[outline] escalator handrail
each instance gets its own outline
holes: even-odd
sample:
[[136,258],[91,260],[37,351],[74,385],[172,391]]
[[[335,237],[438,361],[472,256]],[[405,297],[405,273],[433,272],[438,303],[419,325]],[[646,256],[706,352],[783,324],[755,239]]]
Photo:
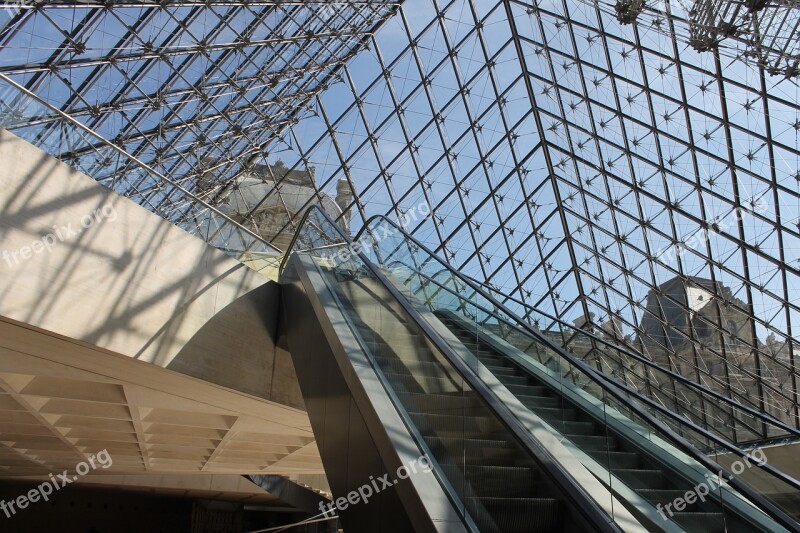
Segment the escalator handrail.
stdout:
[[[800,437],[800,429],[792,427],[769,414],[749,406],[740,403],[735,400],[724,395],[671,370],[667,369],[629,349],[615,345],[595,334],[578,328],[533,307],[512,297],[507,298],[553,321],[574,331],[574,335],[585,335],[607,346],[611,349],[625,354],[639,362],[657,370],[693,389],[697,390],[746,413],[762,421],[777,427],[795,436]],[[486,284],[468,276],[462,275],[477,284],[496,292],[497,291]],[[435,282],[434,278],[417,270],[416,272]],[[433,276],[437,276],[441,272],[449,272],[448,268],[444,268]],[[401,263],[408,268],[413,268],[405,263]]]
[[[666,369],[655,363],[646,359],[632,351],[617,347],[598,336],[584,331],[562,322],[525,304],[530,309],[545,316],[546,318],[561,322],[565,326],[574,331],[572,338],[577,335],[584,334],[604,344],[614,350],[625,354],[650,367],[704,394],[710,395],[714,399],[747,413],[765,423],[765,422],[786,430],[795,435],[800,436],[800,431],[785,425],[770,415],[762,412],[738,402],[691,380],[682,375]],[[459,297],[455,291],[435,279],[439,274],[449,272],[449,269],[443,268],[431,276],[415,268],[400,260],[396,260],[391,264],[399,264],[421,276],[453,295]],[[501,320],[508,326],[519,332],[520,328],[499,317],[496,313],[477,304],[471,303],[475,307],[496,319]],[[480,285],[487,286],[473,278],[469,278]],[[647,379],[637,374],[633,374],[639,379]],[[750,429],[754,434],[756,430]]]
[[286,249],[278,270],[279,275],[283,272],[290,257],[293,251],[302,229],[306,224],[312,212],[318,211],[324,215],[329,220],[331,224],[345,241],[346,243],[351,241],[337,225],[330,218],[318,205],[314,204],[307,209],[300,221],[289,245]]
[[[790,403],[792,408],[797,410],[797,401],[791,397],[791,393],[786,393],[779,387],[774,386],[767,382],[762,382],[762,386],[768,388],[771,392]],[[757,374],[740,364],[736,364],[726,359],[726,364],[732,364],[736,370],[739,370],[747,376],[754,379],[762,379]],[[791,373],[796,373],[791,365],[779,359],[772,358],[772,362],[779,367]],[[480,285],[485,286],[491,291],[496,293],[501,292],[489,284],[470,278]],[[517,299],[512,297],[503,295],[503,297],[516,303],[521,303]],[[710,350],[713,354],[724,359],[724,355],[721,355],[717,352]],[[704,375],[716,379],[707,372],[700,370]],[[738,337],[735,338],[743,342],[750,342]],[[530,305],[522,303],[523,306],[533,309]],[[549,317],[545,312],[536,311]],[[709,319],[703,318],[704,322],[709,322]],[[770,440],[765,435],[764,440]],[[762,356],[767,354],[760,352]],[[743,395],[737,393],[738,397]]]
[[[528,333],[585,373],[604,390],[642,419],[660,431],[673,445],[713,472],[721,474],[725,481],[760,509],[789,530],[800,532],[800,524],[771,502],[767,500],[718,464],[710,459],[667,426],[634,403],[619,387],[617,383],[588,365],[552,342],[525,322],[520,320],[520,324]],[[512,317],[516,315],[490,295],[486,295],[480,287],[437,256],[426,246],[406,233],[399,225],[382,215],[375,215],[366,221],[354,240],[359,241],[363,233],[371,230],[370,225],[376,220],[381,220],[389,224],[404,237],[441,263],[452,270],[453,275],[458,277],[502,311]],[[381,281],[384,277],[381,272]]]
[[[361,250],[356,250],[355,255],[359,257],[375,277],[393,297],[425,335],[464,379],[467,384],[480,396],[502,424],[507,428],[522,447],[534,457],[539,458],[542,469],[549,473],[563,490],[565,497],[569,498],[591,523],[604,533],[622,533],[620,529],[613,520],[568,472],[551,457],[549,451],[538,443],[524,425],[496,395],[475,373],[408,300],[370,259],[365,256]],[[297,236],[313,210],[315,210],[334,227],[346,244],[352,245],[354,240],[348,236],[333,221],[326,212],[316,205],[312,205],[304,215],[281,266],[281,273],[292,252]]]
[[[649,405],[665,415],[675,420],[679,424],[685,426],[742,458],[750,460],[746,451],[726,439],[715,434],[661,405],[650,398],[643,395],[625,383],[616,383],[621,388],[627,391],[638,400]],[[756,466],[796,489],[800,491],[800,481],[766,463],[755,461]],[[390,264],[399,264],[433,283],[442,289],[460,299],[465,298],[426,274],[402,261],[396,260]],[[487,314],[511,328],[521,332],[520,328],[493,312],[473,302],[469,302],[470,305]]]
[[[553,316],[513,297],[502,295],[507,299],[562,326],[574,331],[574,335],[583,334],[603,344],[611,349],[625,354],[648,366],[658,369],[666,373],[685,384],[693,388],[702,390],[718,399],[759,419],[769,423],[793,435],[800,437],[800,430],[783,422],[769,414],[749,406],[742,404],[707,387],[671,370],[665,368],[635,352],[627,348],[616,345],[596,334],[579,328]],[[479,285],[493,292],[500,292],[489,284],[464,275]]]

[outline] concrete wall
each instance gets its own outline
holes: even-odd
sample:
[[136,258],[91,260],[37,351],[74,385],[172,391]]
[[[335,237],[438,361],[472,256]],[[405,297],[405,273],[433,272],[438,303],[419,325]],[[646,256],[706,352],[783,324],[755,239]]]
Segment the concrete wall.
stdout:
[[273,380],[278,381],[280,401],[293,406],[302,406],[291,361],[273,365],[279,291],[276,285],[263,286],[269,280],[175,226],[7,132],[0,129],[0,315],[160,366],[172,369],[270,400]]

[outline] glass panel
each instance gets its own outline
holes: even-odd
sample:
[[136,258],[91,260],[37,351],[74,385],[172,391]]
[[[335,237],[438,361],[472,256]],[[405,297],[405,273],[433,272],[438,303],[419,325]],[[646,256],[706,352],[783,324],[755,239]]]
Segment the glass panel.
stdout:
[[174,183],[122,152],[115,150],[108,141],[80,127],[72,120],[65,118],[8,82],[0,79],[0,127],[11,131],[17,136],[90,177],[107,176],[103,184],[114,189],[119,182],[142,189],[161,191],[149,200],[146,207],[188,232],[200,238],[229,255],[257,269],[274,268],[271,262],[278,252],[274,247],[256,235],[231,220],[218,210],[199,201],[186,202],[176,206],[168,197]]
[[727,387],[707,377],[704,381],[707,388],[700,388],[687,377],[673,373],[629,348],[622,347],[600,334],[588,333],[534,308],[514,298],[510,298],[486,285],[482,285],[483,290],[530,323],[546,325],[539,331],[550,340],[566,349],[598,370],[621,382],[703,428],[735,443],[745,443],[762,440],[769,437],[796,435],[796,430],[782,422],[748,410],[713,393],[730,393]]
[[350,327],[382,381],[388,393],[422,450],[432,461],[435,473],[462,513],[469,516],[481,531],[512,531],[520,521],[539,524],[544,528],[554,528],[560,521],[560,503],[549,490],[537,461],[520,445],[512,434],[428,337],[419,324],[406,314],[365,261],[356,254],[337,227],[316,208],[307,214],[289,253],[305,253],[311,256],[333,294]]
[[[467,359],[478,376],[490,383],[492,376],[517,398],[522,407],[537,416],[554,434],[558,434],[585,466],[608,485],[631,512],[661,526],[665,520],[681,527],[693,528],[702,523],[710,530],[721,530],[729,523],[738,527],[781,527],[752,505],[751,498],[727,485],[708,487],[709,497],[697,502],[693,495],[688,503],[682,501],[710,476],[717,476],[711,465],[694,459],[665,430],[663,423],[664,413],[625,391],[612,396],[607,386],[591,374],[587,363],[556,348],[541,331],[530,330],[517,318],[475,288],[432,254],[382,217],[375,217],[356,240],[368,257],[382,266],[387,276],[419,310],[433,315],[453,333],[456,342],[474,357]],[[726,437],[732,414],[739,416],[737,430],[746,429],[745,422],[754,423],[739,411],[711,402],[708,410],[699,405],[701,393],[685,384],[671,382],[672,393],[659,396],[676,407],[684,406],[681,416],[714,419],[718,434]],[[632,371],[631,382],[655,381],[655,375],[621,363],[617,353],[604,347],[593,360],[597,365],[611,367],[617,372]],[[677,416],[668,419],[675,433],[686,438],[711,455],[716,443]],[[574,330],[565,343],[572,347],[591,346],[591,340]],[[779,498],[772,498],[772,502],[790,513],[796,511]],[[790,502],[799,491],[785,484]],[[649,413],[653,418],[645,418],[638,413]],[[762,470],[764,477],[773,477],[769,472]]]

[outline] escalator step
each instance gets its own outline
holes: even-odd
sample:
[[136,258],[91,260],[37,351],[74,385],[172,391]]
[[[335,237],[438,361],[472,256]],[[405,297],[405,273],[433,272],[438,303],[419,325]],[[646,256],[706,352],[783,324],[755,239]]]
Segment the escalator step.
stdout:
[[490,372],[496,375],[506,375],[511,376],[518,375],[519,371],[516,367],[509,366],[489,365],[484,365]]
[[[467,506],[481,531],[499,531],[503,533],[528,533],[532,531],[545,533],[563,531],[560,502],[552,498],[481,498],[478,502],[467,502]],[[479,503],[488,513],[488,517],[476,509],[475,503]]]
[[446,394],[399,393],[397,393],[398,397],[404,405],[409,411],[429,413],[430,414],[448,414],[455,415],[460,414],[473,413],[479,409],[485,409],[482,401],[475,394],[463,395],[462,393]]
[[539,385],[527,384],[529,385],[514,385],[508,386],[509,390],[517,396],[541,398],[550,398],[549,394],[550,390],[549,388]]
[[413,360],[407,361],[402,360],[396,357],[373,356],[375,360],[382,369],[396,374],[422,375],[429,376],[441,376],[445,371],[440,363],[434,362]]
[[509,440],[493,439],[470,439],[463,441],[468,448],[469,447],[474,446],[483,449],[493,449],[495,448],[500,449],[519,450],[518,446]]
[[452,438],[442,437],[435,440],[427,441],[441,444],[449,449],[459,450],[459,454],[462,450],[477,451],[487,454],[494,454],[502,452],[517,452],[520,448],[512,442],[508,440],[498,438],[494,439],[469,438],[465,439],[461,438]]
[[641,457],[636,452],[607,452],[605,450],[595,451],[589,454],[602,465],[606,467],[628,469],[634,469],[640,466],[641,462]]
[[537,407],[535,412],[545,420],[577,420],[577,410],[573,408],[547,408]]
[[661,503],[662,505],[670,502],[685,495],[685,491],[673,489],[642,488],[641,488],[635,490],[637,493],[647,500],[654,503],[654,504]]
[[467,465],[465,473],[479,496],[520,497],[531,496],[535,494],[538,471],[535,467],[513,467],[499,466]]
[[671,517],[671,519],[693,533],[723,533],[725,530],[725,525],[722,513],[703,513],[681,512],[676,512]]
[[487,364],[485,363],[501,366],[503,365],[504,359],[502,356],[500,356],[493,351],[490,351],[482,348],[478,349],[472,348],[467,346],[468,351],[472,354],[476,356],[482,363]]
[[501,375],[497,375],[498,379],[507,386],[529,386],[529,376],[517,376]]
[[[538,477],[537,469],[532,467],[465,465],[448,464],[441,466],[459,494],[467,494],[476,496],[480,498],[520,498],[529,497],[535,494]],[[469,484],[469,491],[457,486],[461,478]]]
[[450,379],[433,377],[423,375],[399,374],[387,370],[383,372],[389,383],[396,393],[406,392],[415,393],[452,393],[457,392],[461,389],[462,385]]
[[614,437],[598,436],[570,436],[568,439],[581,449],[585,451],[593,451],[606,450],[615,451],[617,447],[616,439]]
[[463,417],[459,416],[427,414],[423,413],[408,412],[416,426],[423,436],[452,437],[456,438],[461,437],[465,438],[488,437],[494,434],[503,434],[506,430],[496,419],[488,417],[472,416]]
[[542,386],[530,385],[508,385],[507,387],[515,396],[538,397],[542,398],[546,397],[547,390],[540,387]]
[[519,455],[519,448],[509,441],[503,440],[448,438],[440,438],[431,436],[424,439],[436,459],[441,464],[459,464],[493,466],[515,466],[520,459]]
[[562,400],[560,397],[552,396],[539,396],[526,394],[530,390],[526,388],[514,389],[508,387],[511,392],[527,407],[535,411],[538,408],[559,408],[562,404]]
[[551,420],[547,422],[556,429],[564,434],[569,436],[582,435],[593,435],[595,431],[595,424],[591,422],[577,421]]
[[661,470],[641,469],[613,469],[612,472],[620,479],[633,489],[663,489],[667,486],[665,476]]
[[383,341],[377,342],[367,342],[367,348],[372,355],[377,358],[407,360],[413,361],[426,357],[431,357],[429,349],[411,340],[407,339],[390,345]]
[[359,334],[366,340],[372,342],[383,342],[392,345],[395,341],[406,342],[411,342],[415,344],[420,344],[425,338],[419,333],[409,331],[405,329],[395,335],[388,335],[385,333],[382,335],[377,335],[372,329],[365,325],[360,326],[362,327],[357,327]]

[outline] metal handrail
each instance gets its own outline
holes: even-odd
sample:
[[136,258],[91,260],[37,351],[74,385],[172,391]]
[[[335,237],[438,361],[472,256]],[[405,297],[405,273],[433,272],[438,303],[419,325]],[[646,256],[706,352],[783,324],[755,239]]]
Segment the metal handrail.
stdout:
[[[797,401],[792,398],[792,393],[786,393],[779,387],[772,386],[768,383],[761,383],[779,397],[791,402],[792,406],[796,406]],[[502,295],[502,298],[507,299],[522,305],[558,322],[574,329],[574,326],[557,319],[546,313],[537,310],[531,306],[511,296]],[[485,282],[482,282],[471,277],[467,276],[476,283],[495,293],[502,292]],[[794,372],[790,365],[778,359],[773,359],[773,362],[779,367],[790,372]],[[750,378],[761,379],[746,368],[742,367],[740,364],[735,367],[740,370]],[[716,380],[720,379],[699,368],[699,370],[706,376]],[[598,336],[598,338],[607,345],[614,346],[607,341]],[[737,392],[737,396],[745,396]],[[735,337],[740,340],[744,340],[737,337]],[[709,320],[703,319],[707,322]]]
[[[666,407],[659,404],[650,398],[643,395],[625,383],[618,383],[618,386],[627,391],[638,400],[648,404],[655,409],[675,420],[680,424],[685,426],[743,458],[747,458],[749,454],[734,443],[714,434],[677,414]],[[794,488],[800,490],[800,481],[766,463],[756,462],[757,466],[769,474],[790,485]],[[402,261],[396,260],[392,264],[398,263],[431,282],[458,298],[465,298],[424,273]],[[471,306],[491,316],[516,331],[520,331],[520,328],[509,322],[494,312],[474,302],[469,302]]]
[[348,242],[352,242],[349,237],[346,236],[343,230],[333,222],[324,210],[316,204],[313,204],[307,209],[300,221],[289,245],[286,250],[279,267],[279,275],[283,272],[290,256],[293,251],[300,234],[301,230],[306,224],[311,213],[316,210],[322,213],[330,222],[344,240],[343,244],[347,244]]
[[[538,443],[523,424],[483,381],[477,377],[467,364],[396,288],[363,252],[358,250],[353,254],[361,259],[373,275],[384,287],[457,371],[488,405],[490,409],[526,450],[536,458],[549,457],[549,451]],[[570,498],[576,505],[599,530],[608,533],[621,533],[620,529],[606,513],[584,490],[570,475],[553,460],[540,460],[542,468],[550,473],[556,481],[564,490],[565,497]],[[352,245],[354,239],[346,235],[342,229],[336,225],[326,212],[317,205],[311,205],[301,220],[298,231],[287,249],[286,256],[282,262],[280,272],[282,273],[295,245],[298,234],[312,212],[317,211],[335,229],[346,245]],[[582,494],[584,498],[576,498],[576,493]]]
[[[556,345],[528,324],[520,320],[520,325],[538,340],[585,373],[619,401],[639,417],[659,430],[675,445],[682,451],[713,472],[717,472],[723,476],[727,483],[746,496],[762,510],[785,527],[793,531],[800,532],[800,524],[782,510],[753,490],[725,469],[710,459],[670,428],[634,403],[619,387],[617,383],[560,347]],[[440,259],[426,246],[408,234],[397,224],[383,215],[376,215],[367,220],[355,238],[357,241],[365,231],[370,231],[370,226],[374,220],[381,220],[387,223],[411,242],[446,266],[450,267],[454,276],[458,277],[502,311],[512,317],[516,315],[490,295],[486,295],[479,286],[450,265]],[[757,463],[756,459],[745,453],[744,457],[748,458]]]
[[[665,368],[635,352],[627,348],[618,346],[595,334],[575,327],[545,312],[538,310],[531,306],[512,297],[507,298],[553,321],[574,331],[574,335],[585,335],[603,344],[613,350],[623,353],[639,362],[664,373],[690,387],[723,402],[752,416],[779,428],[795,436],[800,437],[800,430],[783,422],[769,414],[741,403],[673,371]],[[488,288],[495,292],[498,292],[486,284],[468,276],[462,275],[480,285]],[[449,272],[451,269],[444,268],[439,272]],[[433,281],[433,277],[428,277]],[[519,318],[516,314],[512,315]],[[437,272],[434,276],[440,274]]]
[[[648,366],[657,368],[671,375],[685,384],[695,388],[706,390],[711,394],[727,403],[763,420],[768,421],[772,424],[796,436],[800,436],[800,429],[789,425],[767,413],[740,403],[732,398],[725,396],[701,384],[691,380],[680,374],[661,366],[629,348],[618,345],[594,333],[579,328],[534,307],[514,297],[503,295],[503,297],[508,299],[530,311],[537,313],[558,324],[574,331],[573,335],[578,334],[586,335],[612,349],[625,354]],[[489,284],[465,275],[469,279],[495,293],[500,292]]]

